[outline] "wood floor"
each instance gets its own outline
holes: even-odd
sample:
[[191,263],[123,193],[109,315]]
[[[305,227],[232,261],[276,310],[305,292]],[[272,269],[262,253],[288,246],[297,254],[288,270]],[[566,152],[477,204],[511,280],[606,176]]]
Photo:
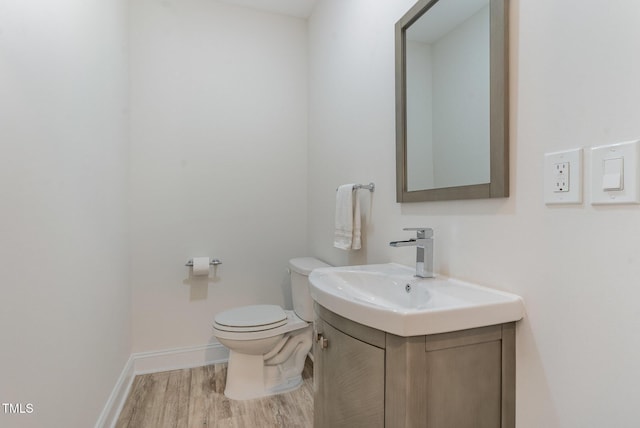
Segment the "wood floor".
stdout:
[[303,385],[296,391],[260,399],[241,401],[230,400],[223,395],[227,365],[221,364],[137,376],[134,380],[131,390],[116,424],[116,428],[199,428],[213,427],[228,428],[313,427],[313,390],[312,365],[308,359],[303,374]]

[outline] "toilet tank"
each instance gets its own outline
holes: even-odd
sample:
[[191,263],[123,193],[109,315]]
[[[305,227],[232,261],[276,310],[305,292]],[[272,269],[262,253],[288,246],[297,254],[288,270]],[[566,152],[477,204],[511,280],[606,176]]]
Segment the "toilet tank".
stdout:
[[313,302],[310,293],[308,277],[313,269],[321,267],[328,267],[331,266],[313,257],[304,257],[300,258],[293,258],[289,262],[292,300],[295,313],[302,319],[309,322],[313,321],[314,317],[313,306]]

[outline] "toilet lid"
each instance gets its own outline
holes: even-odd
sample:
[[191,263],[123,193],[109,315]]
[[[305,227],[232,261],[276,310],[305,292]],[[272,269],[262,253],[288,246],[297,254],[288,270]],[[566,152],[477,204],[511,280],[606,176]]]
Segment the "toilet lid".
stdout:
[[215,327],[220,330],[242,332],[249,332],[266,330],[279,327],[287,323],[287,315],[281,307],[276,305],[250,305],[231,309],[220,313],[215,316]]

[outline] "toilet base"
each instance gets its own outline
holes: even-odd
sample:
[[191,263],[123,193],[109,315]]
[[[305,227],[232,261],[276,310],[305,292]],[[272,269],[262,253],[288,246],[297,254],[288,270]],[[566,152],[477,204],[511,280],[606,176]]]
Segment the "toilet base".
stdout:
[[271,367],[265,367],[262,356],[258,356],[234,353],[230,350],[230,354],[225,386],[224,395],[228,398],[235,400],[243,400],[254,399],[289,392],[295,390],[301,386],[303,381],[301,374],[286,378],[277,383],[277,376],[268,376],[271,368],[279,371],[277,366]]
[[231,349],[230,352],[224,393],[226,397],[235,400],[243,400],[254,399],[292,391],[301,386],[302,382],[302,371],[304,367],[304,361],[311,347],[311,327],[309,326],[300,331],[285,336],[282,343],[275,347],[281,346],[282,350],[265,361],[265,355],[257,355],[243,354]]

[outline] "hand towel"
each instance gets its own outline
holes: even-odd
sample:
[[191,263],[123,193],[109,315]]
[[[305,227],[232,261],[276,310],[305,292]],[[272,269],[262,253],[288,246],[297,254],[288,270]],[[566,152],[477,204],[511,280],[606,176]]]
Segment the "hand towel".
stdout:
[[334,247],[346,250],[356,250],[361,248],[361,225],[359,201],[354,191],[354,184],[347,184],[339,186],[336,196],[335,224],[334,243]]

